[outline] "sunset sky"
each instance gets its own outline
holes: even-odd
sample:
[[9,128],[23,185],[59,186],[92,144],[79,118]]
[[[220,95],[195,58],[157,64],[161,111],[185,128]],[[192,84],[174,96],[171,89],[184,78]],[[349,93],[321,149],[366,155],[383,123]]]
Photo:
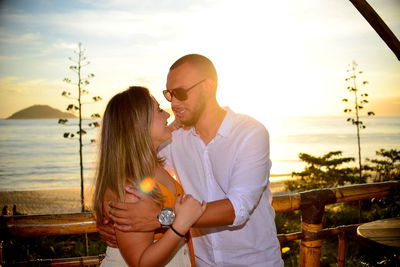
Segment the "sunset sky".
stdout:
[[[35,104],[46,104],[62,110],[70,102],[61,96],[62,91],[69,88],[62,81],[64,77],[75,78],[73,73],[68,69],[73,52],[79,42],[87,49],[86,55],[91,63],[83,70],[85,74],[92,73],[96,75],[88,88],[93,94],[102,96],[104,100],[99,104],[84,107],[84,113],[102,112],[110,97],[131,85],[148,86],[164,108],[169,106],[162,95],[169,66],[180,56],[190,53],[204,54],[214,61],[220,76],[218,98],[221,104],[230,106],[235,111],[249,114],[257,118],[264,116],[325,115],[343,115],[344,106],[340,99],[350,97],[346,89],[346,69],[354,59],[364,72],[362,79],[370,81],[365,90],[370,96],[371,105],[366,108],[374,111],[379,115],[400,115],[400,62],[367,22],[348,0],[269,1],[261,0],[238,1],[224,0],[189,0],[181,1],[165,0],[63,1],[38,0],[34,1],[2,0],[0,6],[0,118],[5,118],[19,110]],[[400,0],[370,0],[369,2],[397,36],[400,37]]]

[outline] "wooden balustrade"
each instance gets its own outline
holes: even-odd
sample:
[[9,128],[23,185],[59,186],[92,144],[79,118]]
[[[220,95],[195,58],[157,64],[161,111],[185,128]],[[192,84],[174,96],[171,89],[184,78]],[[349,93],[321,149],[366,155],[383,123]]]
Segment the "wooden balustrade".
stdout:
[[[301,266],[316,267],[320,265],[321,246],[324,239],[329,236],[336,235],[339,237],[338,259],[338,266],[344,266],[345,258],[345,235],[350,232],[354,235],[358,225],[349,225],[326,229],[322,229],[322,221],[325,205],[336,203],[383,197],[392,194],[399,193],[400,183],[396,181],[388,182],[347,186],[329,189],[321,189],[285,195],[277,196],[273,198],[272,205],[276,212],[283,212],[301,210],[302,222],[301,233],[278,234],[278,239],[282,244],[288,241],[297,240],[301,240],[300,255]],[[30,237],[39,236],[66,235],[88,233],[92,233],[97,231],[94,218],[91,213],[80,213],[76,214],[36,215],[1,216],[1,233],[0,237],[1,241],[5,241],[10,236]],[[98,264],[101,260],[101,256],[91,256],[75,258],[42,260],[40,262],[46,262],[46,266],[81,266]],[[2,253],[3,253],[4,244],[0,242],[0,264],[3,263]]]
[[16,236],[25,237],[47,236],[66,235],[89,233],[97,232],[96,222],[94,216],[89,212],[85,213],[67,214],[43,215],[33,215],[11,216],[4,216],[6,228],[9,234]]

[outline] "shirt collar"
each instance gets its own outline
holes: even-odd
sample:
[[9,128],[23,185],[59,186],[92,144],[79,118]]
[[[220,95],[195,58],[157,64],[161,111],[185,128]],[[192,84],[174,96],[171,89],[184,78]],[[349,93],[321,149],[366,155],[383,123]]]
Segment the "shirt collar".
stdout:
[[232,129],[235,116],[235,113],[228,107],[224,107],[223,109],[227,111],[226,115],[217,132],[217,134],[223,137],[224,137],[228,136]]
[[[223,137],[228,136],[233,126],[233,125],[235,114],[229,107],[223,107],[224,110],[227,111],[227,112],[217,132],[217,135],[219,135]],[[197,134],[195,130],[195,127],[191,127],[193,128],[189,129],[190,133],[195,136],[197,136]]]

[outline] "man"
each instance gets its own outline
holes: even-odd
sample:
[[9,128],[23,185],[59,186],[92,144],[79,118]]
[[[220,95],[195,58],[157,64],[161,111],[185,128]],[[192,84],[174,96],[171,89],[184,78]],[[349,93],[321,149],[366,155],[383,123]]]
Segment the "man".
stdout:
[[[179,129],[173,132],[172,142],[160,150],[160,155],[166,159],[165,168],[174,170],[186,193],[193,195],[196,199],[207,202],[207,209],[192,231],[197,266],[283,266],[274,220],[274,212],[271,206],[271,195],[268,178],[271,165],[269,154],[269,135],[264,126],[252,118],[235,113],[229,109],[220,107],[216,99],[216,93],[218,80],[216,71],[211,61],[206,57],[192,53],[179,59],[171,66],[167,80],[167,88],[163,95],[170,101],[177,121],[184,125],[186,129]],[[161,226],[155,217],[160,213],[160,209],[144,198],[136,203],[111,203],[111,216],[118,229],[128,231],[141,231],[152,230]],[[136,205],[147,205],[148,214],[135,214]],[[106,240],[108,228],[100,227],[100,232]]]

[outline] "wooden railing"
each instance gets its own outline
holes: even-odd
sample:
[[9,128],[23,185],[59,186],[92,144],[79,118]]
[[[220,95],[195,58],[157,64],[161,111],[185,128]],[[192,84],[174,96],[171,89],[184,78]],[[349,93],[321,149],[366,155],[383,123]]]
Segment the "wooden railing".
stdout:
[[[274,196],[272,205],[276,212],[283,212],[301,210],[301,232],[277,235],[281,245],[288,241],[297,240],[301,240],[300,253],[300,265],[305,267],[316,266],[320,266],[321,248],[323,239],[327,237],[336,235],[339,237],[338,250],[338,266],[344,266],[345,260],[346,235],[350,234],[354,235],[358,225],[351,225],[339,226],[335,228],[323,229],[322,222],[325,206],[333,203],[346,202],[383,197],[392,194],[400,193],[400,183],[396,181],[379,183],[347,186],[330,189],[321,189],[279,196]],[[3,251],[3,242],[10,236],[28,237],[41,236],[65,235],[89,233],[97,232],[94,218],[91,213],[80,213],[76,214],[38,215],[1,216],[0,264],[4,264],[2,255]],[[47,266],[78,266],[95,265],[101,262],[102,256],[90,256],[86,257],[40,260],[36,260],[36,265],[42,263]]]

